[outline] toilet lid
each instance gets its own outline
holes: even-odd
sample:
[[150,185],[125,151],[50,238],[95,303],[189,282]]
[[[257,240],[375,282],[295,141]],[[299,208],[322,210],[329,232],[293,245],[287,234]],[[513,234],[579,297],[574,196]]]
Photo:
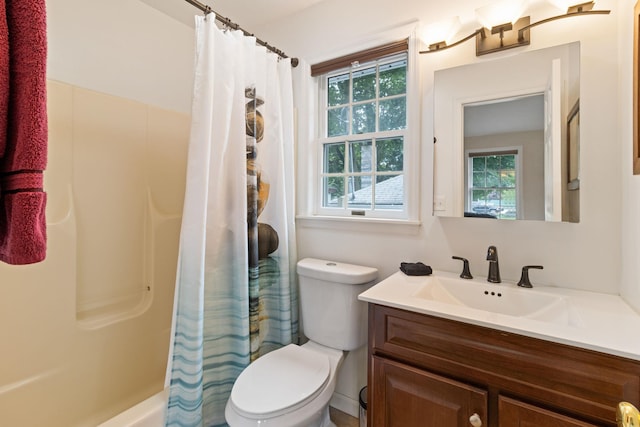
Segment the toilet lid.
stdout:
[[330,371],[330,364],[327,356],[306,349],[297,345],[291,344],[287,346],[269,353],[255,361],[242,372],[234,384],[231,394],[231,401],[238,410],[248,416],[263,416],[280,412],[314,398],[322,389],[329,377]]

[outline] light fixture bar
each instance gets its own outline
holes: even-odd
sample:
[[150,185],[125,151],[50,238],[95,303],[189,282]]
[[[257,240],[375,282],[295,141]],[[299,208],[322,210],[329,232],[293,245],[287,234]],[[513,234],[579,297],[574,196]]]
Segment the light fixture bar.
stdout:
[[523,27],[518,30],[518,41],[523,37],[525,32],[534,27],[545,23],[561,19],[577,16],[591,15],[606,14],[610,14],[610,10],[582,10],[571,12],[572,9],[582,5],[578,5],[573,7],[569,9],[570,11],[565,14],[552,17],[541,20]]
[[530,24],[530,17],[526,16],[519,19],[514,23],[508,23],[495,26],[489,29],[483,27],[475,31],[471,34],[452,44],[448,45],[443,41],[429,45],[428,50],[420,51],[419,54],[433,53],[454,47],[467,41],[472,38],[476,37],[476,56],[497,52],[507,49],[516,47],[525,46],[530,44],[530,29],[542,24],[561,19],[578,16],[593,15],[605,15],[610,14],[611,10],[592,10],[595,2],[591,1],[569,7],[567,13],[547,18]]

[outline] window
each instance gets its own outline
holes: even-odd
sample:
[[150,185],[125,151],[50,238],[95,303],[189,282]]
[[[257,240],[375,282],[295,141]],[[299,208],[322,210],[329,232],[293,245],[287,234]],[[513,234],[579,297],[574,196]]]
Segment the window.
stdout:
[[466,210],[476,214],[485,214],[504,219],[516,219],[518,215],[518,199],[519,189],[518,181],[519,171],[518,150],[513,150],[487,152],[468,151],[468,174]]
[[320,196],[318,200],[318,212],[329,215],[350,216],[354,215],[389,218],[407,218],[406,164],[405,159],[408,137],[408,57],[406,51],[327,73],[321,76],[320,88],[321,133],[319,139],[321,162],[319,177]]

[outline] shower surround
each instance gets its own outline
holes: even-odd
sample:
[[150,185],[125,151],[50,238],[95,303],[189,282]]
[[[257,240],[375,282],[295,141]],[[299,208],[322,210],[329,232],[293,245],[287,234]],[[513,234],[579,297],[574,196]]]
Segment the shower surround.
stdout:
[[184,191],[187,146],[190,120],[187,115],[49,80],[48,89],[49,138],[49,163],[45,176],[45,188],[49,196],[47,210],[48,245],[47,258],[42,263],[25,266],[0,265],[0,340],[3,344],[3,362],[0,366],[0,425],[64,427],[94,426],[127,408],[162,390],[168,353],[179,232]]

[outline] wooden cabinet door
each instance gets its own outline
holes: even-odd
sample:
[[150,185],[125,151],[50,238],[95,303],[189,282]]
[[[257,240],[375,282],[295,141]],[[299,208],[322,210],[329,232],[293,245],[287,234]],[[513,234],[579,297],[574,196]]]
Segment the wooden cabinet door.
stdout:
[[487,392],[483,390],[400,363],[375,356],[372,358],[373,380],[373,389],[372,403],[368,405],[369,427],[455,427],[470,426],[470,418],[476,413],[484,426],[488,425],[486,421],[487,411]]
[[503,396],[499,396],[499,427],[597,427],[596,425],[588,423],[569,417],[538,407],[516,400]]

